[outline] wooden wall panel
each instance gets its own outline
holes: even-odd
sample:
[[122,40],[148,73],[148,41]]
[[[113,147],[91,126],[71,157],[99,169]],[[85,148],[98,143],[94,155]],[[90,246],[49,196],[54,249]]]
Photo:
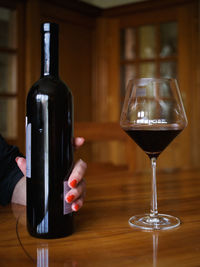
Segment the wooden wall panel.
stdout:
[[26,20],[26,30],[25,34],[26,46],[26,58],[25,67],[26,71],[25,80],[26,92],[27,94],[29,90],[33,83],[37,81],[39,79],[41,66],[40,61],[40,24],[41,19],[40,16],[40,1],[38,0],[28,0],[26,3],[26,12],[25,16]]
[[[96,24],[95,39],[94,43],[95,47],[95,65],[94,63],[95,73],[93,83],[93,109],[94,111],[93,120],[100,122],[115,122],[119,123],[120,113],[121,106],[119,100],[120,95],[119,54],[119,23],[118,19],[114,18],[101,18],[96,19]],[[100,161],[105,162],[109,161],[115,164],[125,164],[125,150],[123,146],[117,142],[110,142],[108,143],[94,144],[93,149],[94,157],[95,161]]]
[[92,116],[91,82],[92,58],[92,42],[91,29],[85,28],[84,27],[63,22],[61,22],[60,25],[60,76],[70,87],[74,97],[74,113],[76,121],[90,121]]
[[68,84],[74,96],[75,118],[76,121],[91,120],[92,108],[91,98],[92,76],[92,36],[94,28],[94,23],[93,19],[86,16],[73,11],[68,10],[51,4],[42,3],[41,8],[41,17],[42,21],[52,21],[58,23],[60,27],[59,42],[59,55],[60,63],[59,65],[60,69],[59,71],[61,79]]

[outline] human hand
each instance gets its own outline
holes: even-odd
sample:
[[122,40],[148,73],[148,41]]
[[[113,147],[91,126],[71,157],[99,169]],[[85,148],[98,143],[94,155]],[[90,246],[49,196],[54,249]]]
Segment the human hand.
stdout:
[[65,197],[65,199],[68,203],[72,203],[72,207],[71,205],[73,211],[77,211],[82,207],[85,195],[86,189],[85,181],[83,177],[85,173],[87,166],[85,162],[81,160],[79,160],[75,165],[69,178],[68,183],[68,184],[71,189],[72,190],[69,190]]
[[[86,186],[84,178],[84,174],[85,174],[87,168],[87,164],[84,161],[80,160],[75,164],[75,165],[72,171],[68,180],[68,184],[71,189],[67,194],[66,193],[65,199],[68,203],[72,203],[72,210],[74,211],[78,211],[83,205],[84,199],[86,192]],[[81,146],[82,146],[85,140],[81,137],[78,137],[74,139],[74,145],[75,149],[77,149]]]
[[[86,187],[84,177],[83,177],[85,173],[87,166],[87,165],[84,161],[80,160],[75,164],[75,165],[69,178],[68,183],[69,187],[71,188],[66,195],[65,198],[68,203],[72,203],[72,209],[73,211],[77,211],[82,207],[85,195]],[[23,178],[19,181],[20,189],[17,183],[17,185],[13,193],[12,203],[13,202],[18,203],[24,205],[26,205],[25,192],[25,190],[18,190],[24,188],[25,179]],[[17,156],[16,161],[24,176],[26,176],[26,159],[22,157],[18,157]],[[84,138],[80,137],[78,137],[74,139],[74,146],[75,148],[79,148],[84,142]],[[20,201],[19,199],[20,196]]]

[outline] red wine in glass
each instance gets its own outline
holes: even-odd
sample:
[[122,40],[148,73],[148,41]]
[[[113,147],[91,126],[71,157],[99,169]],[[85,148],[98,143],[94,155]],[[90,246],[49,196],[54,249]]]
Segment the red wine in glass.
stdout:
[[150,159],[154,157],[157,158],[160,154],[172,141],[182,130],[178,129],[168,129],[148,130],[137,130],[130,128],[128,129],[124,129],[124,130],[142,149],[148,155]]

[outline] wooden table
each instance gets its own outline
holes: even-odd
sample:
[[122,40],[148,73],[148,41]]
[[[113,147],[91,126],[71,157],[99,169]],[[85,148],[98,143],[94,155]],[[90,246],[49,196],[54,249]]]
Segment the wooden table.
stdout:
[[148,212],[150,201],[150,174],[140,175],[134,175],[128,172],[124,171],[120,172],[90,175],[87,180],[87,196],[84,206],[76,216],[76,231],[72,236],[60,239],[52,240],[47,240],[32,238],[27,232],[25,224],[25,207],[17,205],[10,205],[6,207],[0,207],[0,266],[46,266],[117,266],[151,266],[155,267],[182,266],[180,267],[200,266],[200,171],[186,172],[179,172],[171,174],[158,174],[158,207],[160,212],[174,215],[180,218],[182,222],[181,226],[176,229],[163,231],[147,232],[134,229],[129,227],[128,222],[128,218],[133,215],[139,213]]

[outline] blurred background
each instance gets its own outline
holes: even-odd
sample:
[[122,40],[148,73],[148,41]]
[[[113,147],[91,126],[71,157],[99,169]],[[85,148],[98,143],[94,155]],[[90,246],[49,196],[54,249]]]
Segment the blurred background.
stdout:
[[84,135],[88,142],[76,153],[76,158],[80,157],[89,162],[96,162],[107,163],[140,172],[149,169],[149,162],[143,151],[131,142],[119,128],[119,121],[122,104],[128,79],[136,77],[172,77],[178,79],[189,122],[187,129],[177,138],[173,142],[159,158],[159,169],[167,172],[183,169],[195,169],[200,167],[200,116],[199,29],[200,21],[199,14],[199,0],[151,0],[147,1],[127,0],[47,0],[0,0],[0,132],[9,143],[17,145],[24,154],[25,152],[25,114],[27,93],[31,86],[40,76],[40,24],[45,21],[57,22],[60,26],[59,50],[60,66],[60,77],[70,87],[74,97],[75,135]]

